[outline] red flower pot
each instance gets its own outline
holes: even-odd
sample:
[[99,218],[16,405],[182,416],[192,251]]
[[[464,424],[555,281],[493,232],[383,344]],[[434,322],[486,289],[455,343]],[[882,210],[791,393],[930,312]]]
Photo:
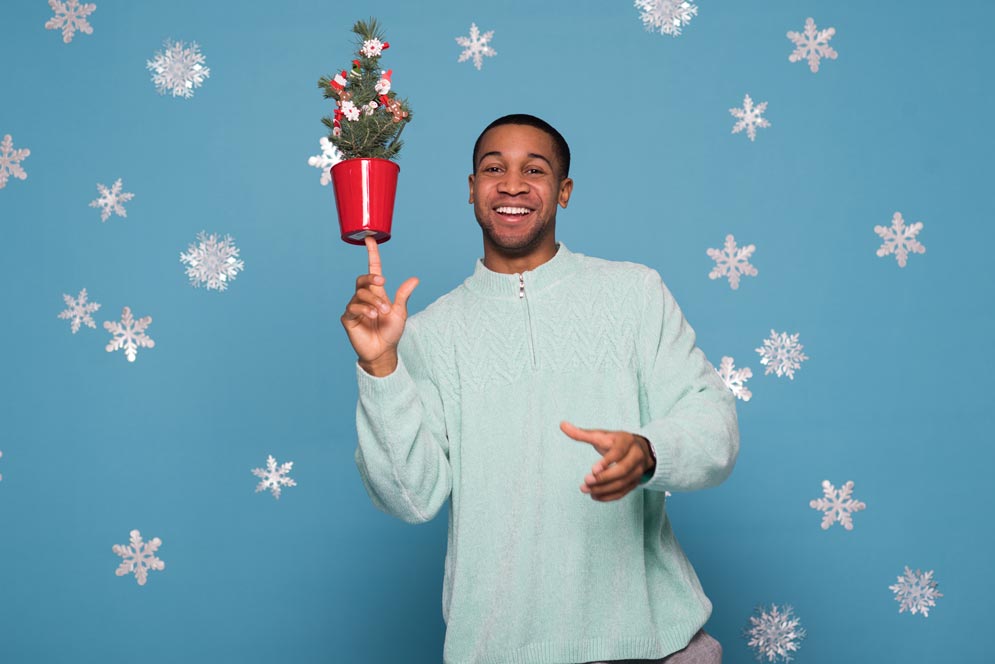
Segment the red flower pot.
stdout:
[[391,238],[391,225],[399,166],[392,161],[375,158],[354,158],[341,161],[330,168],[334,188],[342,241],[363,246],[366,236],[372,235],[379,244],[385,242]]

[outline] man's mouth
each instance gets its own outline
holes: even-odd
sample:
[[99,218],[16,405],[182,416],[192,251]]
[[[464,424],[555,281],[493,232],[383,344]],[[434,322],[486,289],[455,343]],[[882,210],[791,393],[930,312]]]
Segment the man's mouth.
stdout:
[[510,222],[516,222],[526,218],[534,211],[532,208],[517,206],[499,206],[493,210],[503,219]]

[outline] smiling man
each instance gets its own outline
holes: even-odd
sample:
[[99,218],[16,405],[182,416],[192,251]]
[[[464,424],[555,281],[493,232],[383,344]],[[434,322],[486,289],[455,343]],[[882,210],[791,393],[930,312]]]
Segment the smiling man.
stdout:
[[357,466],[371,500],[380,509],[413,524],[431,520],[448,501],[449,523],[442,606],[446,626],[444,664],[577,664],[593,662],[712,664],[721,661],[721,645],[702,630],[713,608],[667,519],[665,491],[692,491],[721,484],[735,465],[739,442],[735,400],[695,342],[695,335],[656,270],[635,263],[603,260],[572,251],[555,238],[557,208],[566,208],[572,191],[569,148],[560,133],[544,121],[526,114],[495,119],[481,134],[474,147],[469,199],[482,232],[484,254],[463,284],[408,319],[407,300],[419,281],[410,277],[388,298],[377,244],[368,237],[369,273],[360,276],[341,321],[358,356]]

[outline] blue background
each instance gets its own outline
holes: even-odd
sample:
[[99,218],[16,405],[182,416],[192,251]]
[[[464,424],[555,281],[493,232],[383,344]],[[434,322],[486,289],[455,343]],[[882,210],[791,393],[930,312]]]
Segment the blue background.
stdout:
[[[472,142],[489,120],[509,112],[531,112],[550,120],[570,141],[576,187],[569,209],[559,214],[558,236],[572,251],[648,264],[661,272],[716,367],[724,354],[753,369],[750,402],[738,402],[743,449],[732,477],[717,489],[675,496],[667,503],[678,535],[715,607],[707,629],[725,645],[726,663],[752,660],[742,632],[755,605],[791,604],[807,633],[796,662],[981,661],[990,654],[992,414],[990,403],[993,281],[987,257],[992,204],[990,31],[995,11],[990,3],[780,1],[699,3],[699,14],[678,38],[647,32],[627,1],[369,2],[360,7],[322,2],[132,2],[101,0],[89,20],[95,31],[64,44],[44,0],[18,0],[0,5],[0,132],[29,150],[26,181],[11,179],[0,194],[3,329],[0,422],[0,661],[440,662],[444,632],[441,603],[446,514],[415,528],[373,509],[355,469],[355,358],[338,319],[366,262],[366,251],[338,240],[332,191],[308,165],[331,109],[315,83],[353,58],[352,22],[374,14],[384,23],[391,46],[381,61],[415,112],[405,135],[393,239],[381,248],[389,286],[420,276],[409,307],[416,312],[464,280],[483,248],[466,191]],[[191,288],[178,257],[201,231],[233,235],[246,267],[225,293]],[[144,66],[167,38],[198,43],[212,74],[190,100],[158,95]],[[867,504],[850,531],[820,528],[821,513],[809,507],[825,480],[855,483],[854,496]],[[157,343],[128,364],[122,352],[106,353],[103,320],[118,320],[123,306],[154,319],[147,332]],[[902,612],[889,589],[906,566],[934,571],[941,597],[927,618]],[[788,30],[801,31],[808,16],[838,32],[830,43],[840,54],[812,74],[805,62],[789,63]],[[874,225],[889,225],[894,212],[926,225],[918,237],[928,250],[899,268],[893,255],[879,259]],[[764,374],[756,351],[772,329],[798,334],[808,357],[792,380]],[[157,555],[167,564],[143,585],[113,574],[131,529],[164,541]],[[705,254],[729,233],[758,249],[738,291],[707,276],[714,263]],[[295,465],[281,499],[253,491],[268,454]],[[769,105],[755,142],[730,132],[745,93]],[[481,71],[457,60],[471,23],[496,32]],[[83,287],[102,307],[76,336],[57,315]],[[119,177],[135,198],[104,224],[88,203]]]

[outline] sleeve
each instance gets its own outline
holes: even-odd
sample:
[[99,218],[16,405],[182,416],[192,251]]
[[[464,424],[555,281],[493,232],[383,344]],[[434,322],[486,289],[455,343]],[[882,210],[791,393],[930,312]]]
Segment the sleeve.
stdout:
[[639,430],[633,432],[649,440],[656,458],[656,467],[652,476],[643,480],[640,487],[649,490],[691,491],[716,486],[725,480],[733,470],[739,449],[739,433],[734,396],[695,343],[695,333],[685,319],[677,303],[655,270],[651,270],[645,282],[639,341],[640,403],[644,418]]
[[448,455],[448,441],[440,392],[417,342],[416,328],[410,318],[398,347],[398,363],[394,372],[384,377],[371,376],[357,364],[358,393],[357,416],[358,443],[355,459],[363,483],[374,505],[379,509],[408,523],[423,523],[433,519],[450,495],[452,478]]

